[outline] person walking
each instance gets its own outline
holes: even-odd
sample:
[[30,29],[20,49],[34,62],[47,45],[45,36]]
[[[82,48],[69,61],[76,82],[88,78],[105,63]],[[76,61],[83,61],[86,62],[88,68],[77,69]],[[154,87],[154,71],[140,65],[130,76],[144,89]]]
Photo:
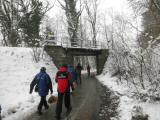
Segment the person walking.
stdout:
[[71,80],[72,84],[72,86],[71,87],[73,92],[75,87],[75,82],[77,85],[77,73],[75,69],[70,65],[68,67],[68,71],[71,75],[72,79],[71,78],[72,82]]
[[90,65],[88,63],[87,67],[88,79],[90,76]]
[[80,85],[82,83],[81,78],[81,72],[83,68],[80,64],[79,62],[76,67],[77,77],[78,81],[79,79]]
[[71,75],[68,71],[67,65],[65,64],[61,66],[56,74],[56,76],[55,81],[56,81],[58,85],[57,89],[58,93],[58,99],[56,107],[56,118],[59,120],[61,117],[62,108],[63,100],[63,96],[64,98],[65,107],[67,108],[67,114],[69,114],[72,109],[71,105],[70,92],[70,87],[72,83],[71,80]]
[[30,85],[30,95],[33,91],[34,86],[36,86],[35,88],[35,92],[36,90],[41,98],[38,106],[38,114],[41,115],[42,113],[42,108],[44,105],[45,109],[48,109],[49,107],[46,100],[46,96],[47,96],[50,89],[51,94],[53,93],[52,84],[50,77],[46,72],[46,68],[44,67],[43,66],[40,70],[40,71],[34,78]]

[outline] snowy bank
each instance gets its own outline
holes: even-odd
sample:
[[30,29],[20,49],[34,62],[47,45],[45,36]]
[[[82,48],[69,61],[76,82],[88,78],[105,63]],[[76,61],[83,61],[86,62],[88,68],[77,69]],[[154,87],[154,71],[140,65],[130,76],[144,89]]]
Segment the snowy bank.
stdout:
[[119,78],[114,77],[110,77],[112,76],[108,73],[106,74],[102,74],[98,76],[97,77],[101,83],[102,83],[107,86],[107,87],[113,91],[120,97],[120,101],[119,108],[118,108],[120,120],[131,120],[132,114],[132,110],[134,106],[141,106],[143,109],[144,113],[148,114],[149,116],[149,120],[160,120],[160,103],[140,102],[142,101],[136,100],[136,99],[132,97],[132,92],[134,91],[131,87],[129,88],[126,83],[120,84],[122,83],[117,83],[117,79]]
[[31,95],[29,93],[30,82],[34,79],[33,78],[39,71],[42,66],[46,66],[47,72],[50,76],[53,82],[54,87],[53,89],[56,94],[56,84],[54,84],[54,77],[57,70],[57,69],[49,56],[41,49],[43,55],[41,55],[41,59],[38,63],[34,62],[33,58],[32,49],[28,48],[22,48],[4,47],[0,47],[0,98],[0,103],[2,107],[2,116],[3,120],[22,120],[22,116],[24,117],[33,112],[33,110],[36,110],[38,102],[39,102],[39,97],[36,92]]

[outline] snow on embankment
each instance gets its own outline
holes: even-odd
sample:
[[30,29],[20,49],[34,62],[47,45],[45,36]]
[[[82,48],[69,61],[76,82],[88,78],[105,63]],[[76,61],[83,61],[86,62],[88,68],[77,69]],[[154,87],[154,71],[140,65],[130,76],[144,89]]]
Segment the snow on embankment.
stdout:
[[116,77],[112,77],[111,75],[112,71],[108,63],[113,61],[109,59],[106,64],[106,65],[104,69],[104,73],[98,76],[97,77],[101,83],[102,83],[108,87],[110,89],[116,93],[120,98],[120,102],[119,107],[117,111],[119,112],[119,116],[120,120],[131,120],[133,111],[133,107],[135,106],[139,106],[143,108],[143,113],[147,114],[149,115],[148,120],[160,120],[160,102],[155,102],[149,101],[143,102],[139,100],[136,99],[136,97],[133,97],[134,91],[135,93],[135,88],[132,87],[134,86],[128,86],[126,82],[121,82],[123,83],[118,82],[118,78]]
[[[35,111],[39,100],[38,94],[33,92],[32,96],[29,93],[30,82],[34,79],[33,78],[39,71],[42,66],[46,66],[47,72],[50,76],[53,82],[54,78],[56,70],[57,70],[50,57],[44,52],[42,52],[43,56],[40,62],[36,63],[33,60],[33,58],[32,49],[28,48],[18,48],[4,47],[0,47],[0,103],[2,107],[2,116],[4,120],[15,120],[22,119],[21,117],[30,113],[34,111],[30,109],[33,109],[33,107]],[[54,85],[54,90],[56,93],[56,89]],[[53,83],[55,86],[54,82]]]
[[144,112],[145,113],[149,115],[149,120],[160,120],[160,104],[159,102],[155,103],[147,102],[142,102],[135,99],[131,97],[132,95],[131,90],[133,88],[130,88],[126,85],[128,84],[117,84],[117,78],[115,77],[110,77],[112,76],[108,73],[104,75],[103,74],[97,77],[102,83],[112,90],[116,92],[115,93],[121,94],[120,97],[120,102],[118,110],[119,112],[120,120],[131,120],[133,106],[137,105],[142,107]]

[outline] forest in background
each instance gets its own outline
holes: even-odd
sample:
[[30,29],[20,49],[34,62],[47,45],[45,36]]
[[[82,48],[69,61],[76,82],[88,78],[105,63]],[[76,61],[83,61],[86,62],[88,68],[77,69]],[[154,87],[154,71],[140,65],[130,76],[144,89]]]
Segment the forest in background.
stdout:
[[[102,1],[100,0],[55,0],[59,5],[61,9],[61,14],[56,14],[52,19],[46,14],[50,9],[54,7],[54,4],[49,4],[49,1],[45,2],[45,3],[40,0],[0,0],[0,28],[2,37],[1,42],[2,46],[25,47],[32,47],[34,52],[35,61],[39,61],[39,54],[38,48],[41,47],[41,43],[50,37],[50,34],[54,40],[61,42],[65,41],[69,41],[72,47],[73,46],[77,45],[79,41],[83,44],[86,44],[89,40],[95,47],[98,41],[104,41],[110,52],[109,59],[113,59],[111,63],[109,63],[110,67],[110,71],[112,71],[112,75],[120,77],[118,83],[123,82],[127,82],[128,85],[133,85],[136,90],[136,95],[140,98],[145,100],[149,98],[153,100],[160,100],[160,94],[159,90],[160,80],[159,76],[160,72],[159,53],[159,24],[160,4],[159,0],[128,0],[128,2],[133,11],[132,17],[129,17],[125,14],[118,13],[111,9],[107,11],[100,11],[99,7]],[[105,22],[110,20],[110,23]]]

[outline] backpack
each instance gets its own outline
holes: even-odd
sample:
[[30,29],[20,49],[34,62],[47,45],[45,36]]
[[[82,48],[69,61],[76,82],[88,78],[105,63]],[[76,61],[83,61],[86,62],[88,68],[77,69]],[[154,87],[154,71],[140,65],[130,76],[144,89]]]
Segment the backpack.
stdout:
[[39,85],[40,81],[43,81],[45,78],[44,79],[45,75],[43,74],[39,74],[39,77],[38,75],[36,81],[37,83],[35,87],[35,92],[38,92],[40,86]]
[[59,71],[57,74],[58,90],[58,92],[63,93],[67,92],[66,91],[69,87],[69,73],[65,71],[61,72],[63,71]]

